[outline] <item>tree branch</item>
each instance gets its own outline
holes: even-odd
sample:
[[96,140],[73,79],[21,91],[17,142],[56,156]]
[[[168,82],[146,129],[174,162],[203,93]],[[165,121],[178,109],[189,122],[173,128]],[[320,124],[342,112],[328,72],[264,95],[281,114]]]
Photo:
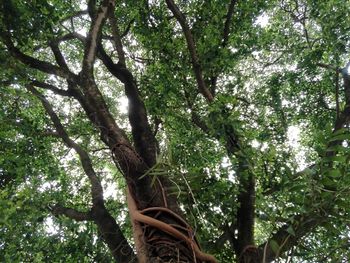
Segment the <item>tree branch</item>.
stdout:
[[[302,237],[306,235],[314,228],[318,226],[328,219],[327,218],[316,213],[308,213],[310,214],[299,215],[294,218],[293,222],[288,223],[283,226],[271,237],[269,241],[259,246],[260,255],[264,255],[263,262],[270,262],[280,256],[283,252],[287,251],[297,244],[297,243]],[[341,71],[333,66],[322,64],[322,67],[329,69],[335,70],[337,74],[342,73],[343,77],[343,83],[346,100],[346,105],[344,109],[336,120],[333,132],[337,131],[344,127],[350,120],[350,79],[346,69],[350,65],[350,61]],[[327,148],[340,144],[343,141],[340,140],[336,141],[332,141],[328,143]],[[274,252],[272,242],[276,242],[279,246],[279,250]],[[327,157],[335,155],[336,151],[327,151],[326,155]],[[319,207],[319,209],[329,212],[333,207],[327,207],[323,209]],[[291,235],[290,231],[287,230],[292,228],[295,234]],[[331,202],[327,199],[327,203]],[[317,166],[313,165],[312,168]]]
[[71,32],[53,40],[54,41],[58,44],[61,42],[68,41],[68,40],[77,39],[82,42],[83,45],[85,45],[86,41],[86,37],[85,37],[82,35],[76,32]]
[[122,63],[115,64],[105,51],[102,45],[99,43],[97,56],[100,58],[110,73],[124,83],[125,93],[128,98],[129,104],[128,115],[131,127],[132,127],[132,133],[135,145],[137,151],[150,168],[156,163],[156,155],[157,147],[156,140],[153,134],[150,126],[148,120],[146,108],[142,99],[140,96],[136,83],[132,74]]
[[[254,230],[255,208],[255,176],[250,167],[249,161],[244,153],[240,143],[239,138],[234,129],[230,124],[224,124],[225,133],[224,138],[226,142],[226,150],[229,157],[235,156],[237,158],[238,168],[236,172],[239,180],[239,193],[237,197],[239,205],[236,216],[237,228],[238,232],[235,241],[236,254],[241,254],[247,246],[254,245]],[[192,108],[192,105],[189,99],[189,95],[185,92],[185,97],[187,101],[189,109],[191,110],[192,122],[204,132],[210,135],[210,129],[200,118]],[[218,140],[222,139],[223,135],[213,135]],[[223,107],[222,113],[224,118],[226,118],[225,114],[225,110]]]
[[69,148],[73,148],[79,156],[82,166],[91,183],[91,192],[92,200],[93,204],[104,204],[103,195],[103,190],[100,181],[97,176],[93,168],[91,160],[89,156],[86,151],[71,139],[65,130],[59,118],[46,98],[40,93],[31,85],[27,85],[26,88],[35,96],[42,102],[42,104],[54,125],[57,132],[64,142]]
[[341,70],[341,72],[343,79],[343,83],[345,94],[345,101],[346,105],[350,105],[350,77],[348,71],[349,69],[350,71],[350,62],[348,62],[346,66]]
[[74,209],[65,207],[58,205],[54,205],[48,207],[50,211],[54,216],[58,217],[62,215],[67,216],[67,217],[76,221],[93,221],[93,218],[91,212],[81,212]]
[[212,102],[214,98],[213,96],[207,87],[203,78],[201,66],[199,60],[197,53],[194,39],[190,29],[186,21],[186,19],[184,15],[179,9],[173,0],[166,0],[167,5],[181,26],[186,40],[188,49],[191,57],[193,70],[194,72],[198,87],[200,93],[205,97],[208,102]]
[[339,73],[343,72],[341,71],[343,70],[334,66],[323,63],[317,63],[316,65],[323,68],[333,70]]
[[78,11],[73,14],[67,16],[61,19],[60,22],[61,23],[68,20],[78,17],[80,17],[84,15],[88,14],[88,10],[80,10]]
[[206,134],[208,135],[210,134],[210,130],[208,126],[201,118],[197,113],[193,107],[193,103],[191,101],[189,93],[184,89],[184,96],[188,107],[191,113],[191,119],[193,123],[194,124],[201,130]]
[[56,41],[51,41],[51,43],[49,45],[51,48],[55,57],[57,64],[62,68],[68,71],[69,71],[69,69],[64,57],[60,50],[58,44],[60,43]]
[[121,34],[120,37],[122,38],[126,36],[129,32],[132,25],[135,21],[133,18],[131,21],[130,19],[130,21],[125,29]]
[[339,94],[339,73],[337,72],[335,72],[335,92],[336,108],[336,118],[339,119],[340,115],[340,111]]
[[58,134],[67,146],[74,149],[79,156],[84,171],[88,177],[91,184],[91,193],[93,206],[89,214],[82,213],[69,209],[56,209],[56,212],[60,212],[69,217],[78,220],[85,220],[88,218],[96,223],[105,241],[110,249],[112,254],[116,261],[126,263],[131,262],[135,262],[135,256],[133,250],[128,243],[123,234],[120,228],[113,217],[109,213],[104,204],[103,191],[101,184],[92,166],[91,160],[86,151],[77,144],[71,139],[69,137],[55,112],[53,110],[50,104],[45,97],[41,94],[31,85],[27,85],[27,89],[35,95],[42,103],[46,111],[50,117],[55,127]]
[[[226,46],[228,42],[230,30],[230,27],[235,6],[237,2],[237,0],[231,0],[230,4],[229,5],[224,26],[222,41],[221,45],[223,48],[226,47]],[[213,96],[215,96],[216,92],[216,89],[217,81],[219,73],[214,73],[215,75],[210,78],[210,91]]]
[[95,8],[97,0],[89,0],[87,1],[88,3],[87,2],[88,8],[88,13],[91,19],[92,18],[95,16],[96,9],[95,11]]
[[[297,244],[300,239],[309,233],[313,229],[319,225],[327,220],[327,218],[323,216],[312,214],[306,215],[298,215],[294,217],[294,223],[290,222],[281,227],[267,242],[262,244],[257,248],[259,252],[260,260],[262,260],[258,262],[271,262],[277,258]],[[276,252],[274,244],[278,244],[278,249]],[[292,229],[293,233],[292,235],[289,229]]]
[[118,55],[119,63],[124,66],[126,65],[125,60],[125,54],[123,49],[123,45],[121,39],[120,32],[119,34],[119,29],[117,24],[117,20],[115,16],[114,12],[110,12],[109,17],[110,22],[112,31],[114,45]]
[[[236,216],[237,228],[237,238],[236,238],[230,242],[235,246],[236,254],[240,254],[244,251],[246,247],[254,245],[254,230],[255,208],[255,176],[250,167],[249,161],[242,148],[240,143],[239,138],[234,129],[230,124],[224,124],[225,135],[213,135],[218,140],[225,138],[226,144],[226,150],[229,157],[235,156],[238,164],[237,174],[239,181],[239,193],[237,197],[239,205]],[[192,104],[189,99],[189,95],[185,92],[185,97],[192,116],[192,122],[204,132],[210,135],[210,129],[200,118],[192,108]],[[224,119],[225,118],[227,111],[224,107],[221,111]]]
[[84,53],[83,65],[82,70],[83,74],[87,74],[87,76],[92,76],[93,72],[93,64],[95,59],[97,47],[99,40],[102,27],[107,17],[108,13],[114,8],[115,4],[115,0],[104,0],[101,5],[98,12],[94,15],[88,36],[87,37]]
[[11,38],[11,31],[12,25],[9,24],[10,19],[7,18],[11,12],[11,8],[6,1],[1,4],[0,9],[1,7],[3,14],[2,22],[4,26],[0,31],[0,37],[11,55],[12,56],[17,59],[24,64],[32,68],[43,72],[61,77],[67,79],[74,80],[77,76],[65,68],[59,67],[45,61],[40,60],[21,52],[21,50],[15,46]]
[[237,2],[237,0],[231,0],[226,17],[223,34],[223,38],[222,45],[224,47],[227,45],[229,33],[230,33],[230,23],[231,25],[232,17],[234,12],[234,8]]
[[[350,61],[340,72],[342,75],[343,79],[343,83],[345,99],[345,106],[343,110],[342,110],[337,118],[335,123],[333,132],[339,130],[345,126],[350,120],[350,77],[347,71],[347,69],[350,65]],[[331,142],[336,144],[336,141]]]
[[34,69],[36,69],[45,73],[46,73],[58,76],[67,79],[74,80],[78,77],[75,74],[67,70],[57,66],[53,65],[50,63],[32,57],[23,53],[16,47],[14,45],[12,41],[9,33],[1,31],[0,35],[10,54],[24,64]]
[[70,91],[68,90],[64,90],[60,89],[53,85],[43,82],[35,80],[32,80],[31,83],[34,86],[48,90],[52,91],[53,92],[58,95],[71,97],[72,95]]

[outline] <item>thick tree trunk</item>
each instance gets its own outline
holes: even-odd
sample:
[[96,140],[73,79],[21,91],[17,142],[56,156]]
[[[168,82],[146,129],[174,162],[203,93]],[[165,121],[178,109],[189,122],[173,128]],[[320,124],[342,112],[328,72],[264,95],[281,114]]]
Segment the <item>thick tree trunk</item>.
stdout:
[[137,251],[146,251],[140,254],[139,259],[142,262],[146,256],[148,262],[166,262],[176,259],[180,259],[180,262],[215,262],[214,258],[200,251],[199,246],[194,237],[194,234],[191,228],[182,218],[180,210],[175,199],[170,197],[167,193],[168,183],[166,179],[160,177],[153,183],[150,176],[143,176],[151,168],[141,156],[142,152],[138,153],[132,146],[123,132],[117,125],[109,112],[107,107],[102,97],[93,80],[84,78],[81,84],[83,88],[84,96],[78,95],[78,98],[90,119],[100,131],[100,136],[102,140],[110,149],[117,167],[121,170],[125,177],[128,187],[130,191],[129,195],[135,204],[134,208],[130,210],[130,214],[135,215],[134,219],[136,224],[142,226],[134,230],[138,232],[142,229],[142,234],[137,235],[140,239],[134,242],[140,246]]
[[235,238],[235,252],[237,257],[241,263],[251,263],[258,262],[258,250],[255,245],[254,234],[255,212],[255,176],[251,169],[248,158],[245,155],[238,138],[232,127],[227,126],[226,129],[227,133],[226,140],[226,147],[228,155],[236,157],[238,165],[237,174],[239,182],[239,193],[237,197],[238,205],[239,205],[236,216],[237,234]]
[[[240,191],[238,196],[238,200],[239,206],[237,213],[237,224],[238,228],[237,241],[237,254],[241,258],[246,258],[245,253],[248,248],[254,247],[254,230],[255,208],[255,182],[254,175],[246,168],[243,166],[248,166],[245,160],[239,163],[239,187]],[[246,262],[245,260],[241,262]]]

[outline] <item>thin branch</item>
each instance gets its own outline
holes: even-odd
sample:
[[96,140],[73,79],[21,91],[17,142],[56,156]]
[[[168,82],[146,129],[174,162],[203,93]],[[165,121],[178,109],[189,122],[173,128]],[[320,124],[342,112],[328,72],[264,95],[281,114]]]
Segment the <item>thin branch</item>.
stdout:
[[91,192],[92,200],[93,204],[103,204],[104,200],[103,199],[103,190],[100,181],[97,176],[93,168],[91,160],[89,156],[86,151],[71,139],[65,130],[59,118],[46,98],[40,93],[31,85],[27,85],[26,88],[42,102],[42,104],[54,125],[57,132],[64,142],[69,148],[73,148],[79,156],[82,166],[91,183]]
[[298,1],[294,1],[295,3],[295,8],[292,9],[288,4],[286,5],[282,5],[281,7],[285,12],[289,14],[294,21],[294,22],[298,23],[302,26],[303,32],[307,44],[307,48],[312,49],[315,42],[315,40],[311,42],[311,37],[310,39],[309,33],[307,29],[306,22],[308,17],[307,16],[307,8],[306,4],[302,10],[303,11],[299,11],[299,5]]
[[14,45],[12,41],[9,33],[5,32],[1,31],[3,32],[0,32],[0,36],[2,39],[8,50],[12,56],[20,61],[24,64],[34,69],[36,69],[45,73],[46,73],[58,76],[67,79],[74,80],[78,77],[75,74],[63,68],[53,65],[50,63],[37,59],[25,54],[22,52],[16,47]]
[[74,209],[65,207],[58,205],[53,205],[48,207],[50,211],[54,216],[58,217],[63,215],[66,216],[71,219],[78,221],[93,221],[93,218],[91,212],[81,212]]
[[190,95],[185,89],[184,91],[184,96],[188,107],[191,113],[191,119],[193,123],[194,124],[201,130],[206,134],[208,135],[210,134],[210,130],[206,123],[204,122],[200,116],[193,107],[193,102],[191,102]]
[[64,57],[62,53],[59,48],[59,43],[55,41],[50,41],[52,42],[48,45],[50,46],[55,58],[58,65],[62,68],[68,71],[69,71],[69,69]]
[[109,20],[111,25],[112,32],[114,45],[118,55],[119,61],[119,63],[125,66],[126,65],[125,60],[125,54],[123,49],[123,45],[121,39],[120,32],[119,34],[119,29],[117,24],[117,20],[115,16],[114,12],[110,12],[109,16]]
[[[155,116],[153,120],[154,126],[153,131],[153,135],[155,138],[160,128],[161,123],[162,125],[162,121],[159,117]],[[157,151],[159,151],[159,146],[157,146]]]
[[86,37],[76,32],[72,32],[70,33],[69,33],[58,38],[53,41],[55,41],[59,44],[61,42],[68,41],[73,39],[77,39],[83,43],[81,44],[84,44],[85,46],[86,41]]
[[[83,42],[83,45],[85,42],[85,37],[75,32],[70,32],[66,34],[53,39],[46,44],[49,46],[51,45],[49,44],[53,42],[56,43],[58,46],[61,42],[68,41],[74,39],[78,39]],[[38,45],[33,48],[34,53],[35,52],[36,52],[43,48],[46,48],[46,45]],[[84,41],[82,41],[83,39]]]
[[303,28],[304,35],[308,46],[311,50],[312,48],[312,44],[310,40],[309,34],[306,26],[307,14],[307,7],[305,4],[302,16],[299,21],[301,24]]
[[59,134],[55,131],[49,129],[47,130],[46,130],[39,134],[42,136],[48,136],[58,138],[60,138]]
[[284,52],[280,52],[282,53],[280,54],[275,58],[274,57],[272,61],[267,61],[269,62],[260,60],[256,57],[254,56],[252,56],[254,60],[255,60],[261,64],[264,69],[273,65],[279,61],[285,54]]
[[87,15],[88,14],[88,10],[80,10],[76,12],[61,19],[60,22],[60,23],[64,22],[68,20],[70,20],[74,18],[80,17],[84,15]]
[[330,65],[323,63],[317,63],[316,65],[323,68],[336,71],[336,72],[341,73],[342,73],[342,69],[336,67],[332,65]]
[[337,72],[335,72],[335,91],[336,107],[336,118],[339,119],[340,113],[339,96],[339,73]]
[[12,56],[20,61],[24,64],[34,69],[50,74],[58,76],[63,78],[72,80],[76,79],[76,75],[65,68],[63,68],[53,65],[50,63],[35,58],[24,53],[18,48],[15,46],[11,37],[11,31],[12,25],[7,21],[11,21],[8,16],[9,16],[11,10],[7,10],[11,7],[4,2],[0,7],[4,15],[2,21],[4,27],[1,28],[0,33],[0,37],[8,50],[11,56]]
[[31,83],[34,86],[48,90],[52,91],[53,92],[58,95],[71,97],[72,95],[70,91],[68,90],[64,90],[60,89],[53,85],[43,82],[35,80],[32,80]]
[[94,0],[88,0],[88,13],[90,17],[90,18],[94,18],[96,11],[95,9],[96,3],[98,1]]
[[230,31],[230,27],[232,19],[233,14],[234,12],[234,8],[237,2],[237,0],[231,0],[226,17],[223,34],[223,38],[222,45],[224,48],[227,44]]
[[[334,132],[342,128],[347,124],[350,122],[350,77],[347,71],[347,70],[350,65],[350,61],[341,71],[341,72],[343,79],[343,84],[345,96],[345,106],[344,108],[339,115],[339,116],[336,121],[333,132]],[[334,141],[332,141],[333,145],[340,142]]]
[[167,5],[181,26],[186,40],[188,49],[191,57],[193,69],[199,90],[201,94],[205,97],[208,102],[211,102],[215,99],[207,87],[207,86],[204,80],[201,67],[197,53],[194,38],[188,25],[185,17],[173,0],[166,0]]
[[[221,45],[223,48],[226,47],[226,46],[228,42],[230,30],[230,26],[231,24],[235,6],[237,2],[237,0],[231,0],[228,9],[224,26],[222,41]],[[219,74],[220,73],[214,73],[215,75],[210,78],[210,91],[213,96],[215,96],[216,92],[217,81]]]
[[350,105],[350,78],[348,70],[350,69],[350,62],[348,62],[346,66],[342,69],[341,73],[342,73],[343,80],[343,84],[345,93],[345,99],[346,105]]
[[92,153],[100,152],[101,151],[106,151],[110,149],[107,147],[102,147],[100,148],[99,148],[91,150]]
[[191,119],[194,124],[201,130],[206,134],[210,135],[210,130],[206,123],[202,120],[200,116],[195,110],[191,108],[190,110],[191,112]]
[[129,32],[131,28],[132,24],[136,21],[133,19],[131,20],[130,21],[125,29],[121,34],[120,37],[122,38],[126,36]]

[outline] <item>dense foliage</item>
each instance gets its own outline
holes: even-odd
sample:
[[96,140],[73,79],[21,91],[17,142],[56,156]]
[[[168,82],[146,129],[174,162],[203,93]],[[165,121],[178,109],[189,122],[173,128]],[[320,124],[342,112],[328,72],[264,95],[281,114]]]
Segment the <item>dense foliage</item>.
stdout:
[[[117,1],[97,35],[98,42],[91,68],[88,63],[89,50],[93,50],[93,29],[106,1],[75,1],[14,0],[1,2],[0,21],[0,234],[0,262],[61,262],[63,257],[65,262],[110,262],[119,255],[114,255],[98,220],[69,213],[68,208],[78,213],[96,206],[96,177],[104,191],[104,205],[133,248],[134,243],[126,198],[126,187],[132,187],[121,157],[106,140],[102,126],[97,120],[101,114],[78,99],[77,90],[84,96],[90,92],[87,84],[91,76],[102,95],[103,103],[97,99],[96,105],[104,105],[140,157],[149,165],[135,181],[150,178],[150,189],[163,180],[169,182],[166,189],[167,199],[175,199],[195,234],[203,250],[214,255],[219,262],[237,262],[244,257],[256,262],[348,262],[350,258],[350,201],[349,152],[350,92],[349,61],[350,39],[350,6],[346,0],[224,1],[153,1]],[[152,146],[153,134],[156,141],[156,162],[147,154],[142,141]],[[85,152],[95,172],[89,174],[84,163]],[[143,126],[143,105],[146,110],[149,126]],[[152,137],[141,132],[149,127]]]

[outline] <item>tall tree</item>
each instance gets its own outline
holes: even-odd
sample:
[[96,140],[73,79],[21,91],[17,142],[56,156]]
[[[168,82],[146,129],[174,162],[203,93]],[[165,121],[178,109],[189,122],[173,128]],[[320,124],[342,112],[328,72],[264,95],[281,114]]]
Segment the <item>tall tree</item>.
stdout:
[[[274,1],[125,1],[18,1],[1,2],[0,42],[1,70],[1,120],[5,128],[0,134],[0,188],[4,213],[0,250],[5,261],[27,257],[34,261],[58,261],[61,254],[70,254],[71,260],[98,261],[111,257],[118,262],[267,262],[282,257],[288,261],[291,257],[312,262],[348,260],[349,230],[349,204],[346,197],[350,190],[349,157],[350,84],[348,54],[350,43],[348,31],[350,8],[344,0],[323,2],[302,0]],[[95,238],[100,237],[108,248],[110,256]],[[127,114],[120,105],[126,98],[128,102]],[[15,244],[9,239],[8,235],[17,235]],[[57,256],[52,255],[52,248],[57,249]]]

